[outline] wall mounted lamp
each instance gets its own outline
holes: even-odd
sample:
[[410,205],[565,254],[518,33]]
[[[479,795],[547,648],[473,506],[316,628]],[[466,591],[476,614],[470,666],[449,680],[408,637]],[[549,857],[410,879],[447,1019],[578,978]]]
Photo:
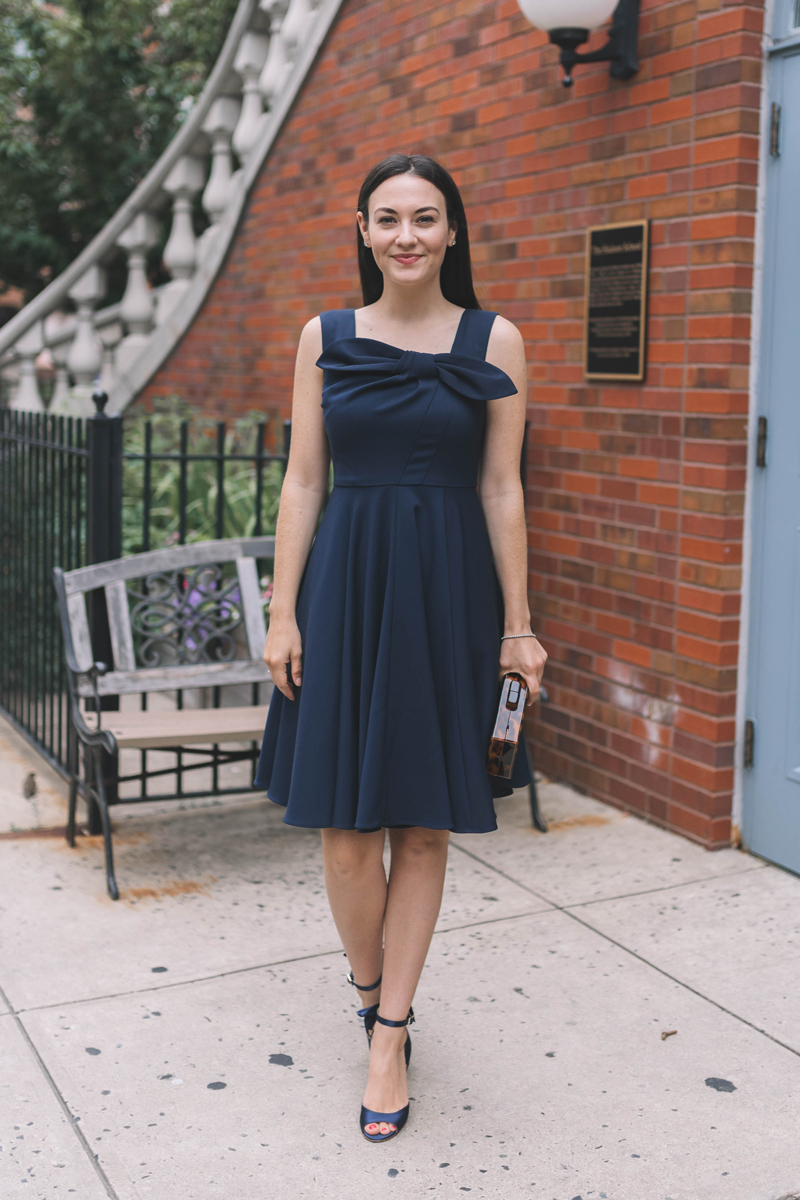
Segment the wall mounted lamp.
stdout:
[[[640,0],[540,0],[518,0],[520,8],[532,25],[548,33],[550,42],[560,47],[560,61],[565,73],[563,85],[569,88],[573,84],[572,69],[576,64],[610,60],[610,75],[614,78],[624,80],[631,78],[639,69],[637,50],[639,7]],[[588,40],[591,30],[604,24],[611,16],[612,22],[606,45],[593,52],[579,53],[576,48]]]

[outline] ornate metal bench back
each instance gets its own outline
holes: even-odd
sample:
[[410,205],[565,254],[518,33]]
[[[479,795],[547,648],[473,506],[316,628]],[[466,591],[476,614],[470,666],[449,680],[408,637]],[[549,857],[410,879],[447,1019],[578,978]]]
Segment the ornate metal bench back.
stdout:
[[[261,657],[266,631],[256,559],[274,556],[274,537],[214,541],[135,555],[56,575],[71,669],[79,673],[75,687],[80,696],[106,695],[264,681],[270,678]],[[105,592],[114,660],[113,669],[93,679],[87,674],[94,664],[85,599],[86,593],[102,586]]]

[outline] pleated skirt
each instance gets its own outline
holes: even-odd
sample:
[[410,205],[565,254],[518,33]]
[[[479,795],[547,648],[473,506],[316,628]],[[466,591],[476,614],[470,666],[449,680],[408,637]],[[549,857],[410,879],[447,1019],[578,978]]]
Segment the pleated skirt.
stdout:
[[285,822],[294,826],[369,831],[383,827],[414,826],[465,833],[489,832],[497,827],[493,800],[532,781],[524,741],[520,741],[511,781],[486,774],[487,753],[500,695],[499,658],[504,606],[482,506],[475,488],[421,485],[337,486],[333,488],[301,580],[295,614],[303,642],[302,681],[293,701],[273,690],[255,781],[274,802],[286,807]]

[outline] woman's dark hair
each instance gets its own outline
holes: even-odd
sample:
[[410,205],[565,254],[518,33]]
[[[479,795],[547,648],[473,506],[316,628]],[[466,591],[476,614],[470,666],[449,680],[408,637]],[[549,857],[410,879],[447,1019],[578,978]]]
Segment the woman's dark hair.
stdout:
[[[364,180],[358,198],[358,209],[367,219],[369,199],[376,188],[387,179],[403,174],[414,173],[434,185],[444,196],[448,223],[456,227],[456,243],[453,248],[448,245],[440,272],[440,282],[442,293],[446,300],[463,308],[477,309],[481,307],[475,295],[471,265],[467,221],[463,203],[457,185],[444,167],[429,156],[396,153],[385,158],[372,168]],[[357,248],[359,270],[364,306],[378,301],[383,291],[383,275],[376,263],[371,249],[367,248],[357,226]]]

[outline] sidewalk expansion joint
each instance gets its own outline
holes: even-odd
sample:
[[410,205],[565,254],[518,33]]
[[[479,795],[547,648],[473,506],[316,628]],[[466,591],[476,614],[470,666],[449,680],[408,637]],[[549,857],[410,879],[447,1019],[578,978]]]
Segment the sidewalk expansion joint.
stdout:
[[742,874],[763,870],[761,866],[745,867],[739,870],[729,872],[721,876],[717,875],[649,888],[581,901],[568,905],[559,906],[552,902],[555,906],[565,910],[574,908],[587,907],[627,899],[670,891],[692,886],[698,883],[704,883],[721,881],[738,878]]
[[[305,955],[247,966],[176,981],[92,996],[86,996],[38,1005],[32,1005],[15,1009],[0,989],[0,998],[4,998],[8,1008],[8,1013],[0,1013],[14,1018],[29,1013],[34,1013],[141,995],[197,985],[223,978],[278,968],[300,962],[312,961],[342,954],[342,947],[333,950],[321,951]],[[511,921],[534,916],[545,916],[560,910],[548,903],[546,907],[454,925],[435,930],[434,936],[506,921]]]
[[[462,853],[533,895],[551,905],[553,911],[559,912],[576,922],[638,961],[709,1004],[796,1056],[800,1058],[800,1049],[786,1043],[740,1014],[728,1008],[722,1004],[612,937],[572,911],[576,907],[584,907],[602,901],[591,901],[578,905],[569,906],[561,905],[549,900],[539,892],[514,878],[472,852],[460,846],[454,846]],[[677,887],[689,886],[691,881],[687,883],[667,886],[652,891],[673,890]],[[745,872],[732,872],[731,876],[738,875]],[[762,868],[744,868],[745,871]],[[717,876],[713,878],[729,878]]]
[[78,1119],[72,1112],[20,1017],[12,1008],[6,995],[0,987],[0,997],[7,1006],[20,1034],[30,1050],[54,1096],[68,1124],[72,1129],[110,1200],[119,1200],[118,1195],[100,1164],[79,1124]]

